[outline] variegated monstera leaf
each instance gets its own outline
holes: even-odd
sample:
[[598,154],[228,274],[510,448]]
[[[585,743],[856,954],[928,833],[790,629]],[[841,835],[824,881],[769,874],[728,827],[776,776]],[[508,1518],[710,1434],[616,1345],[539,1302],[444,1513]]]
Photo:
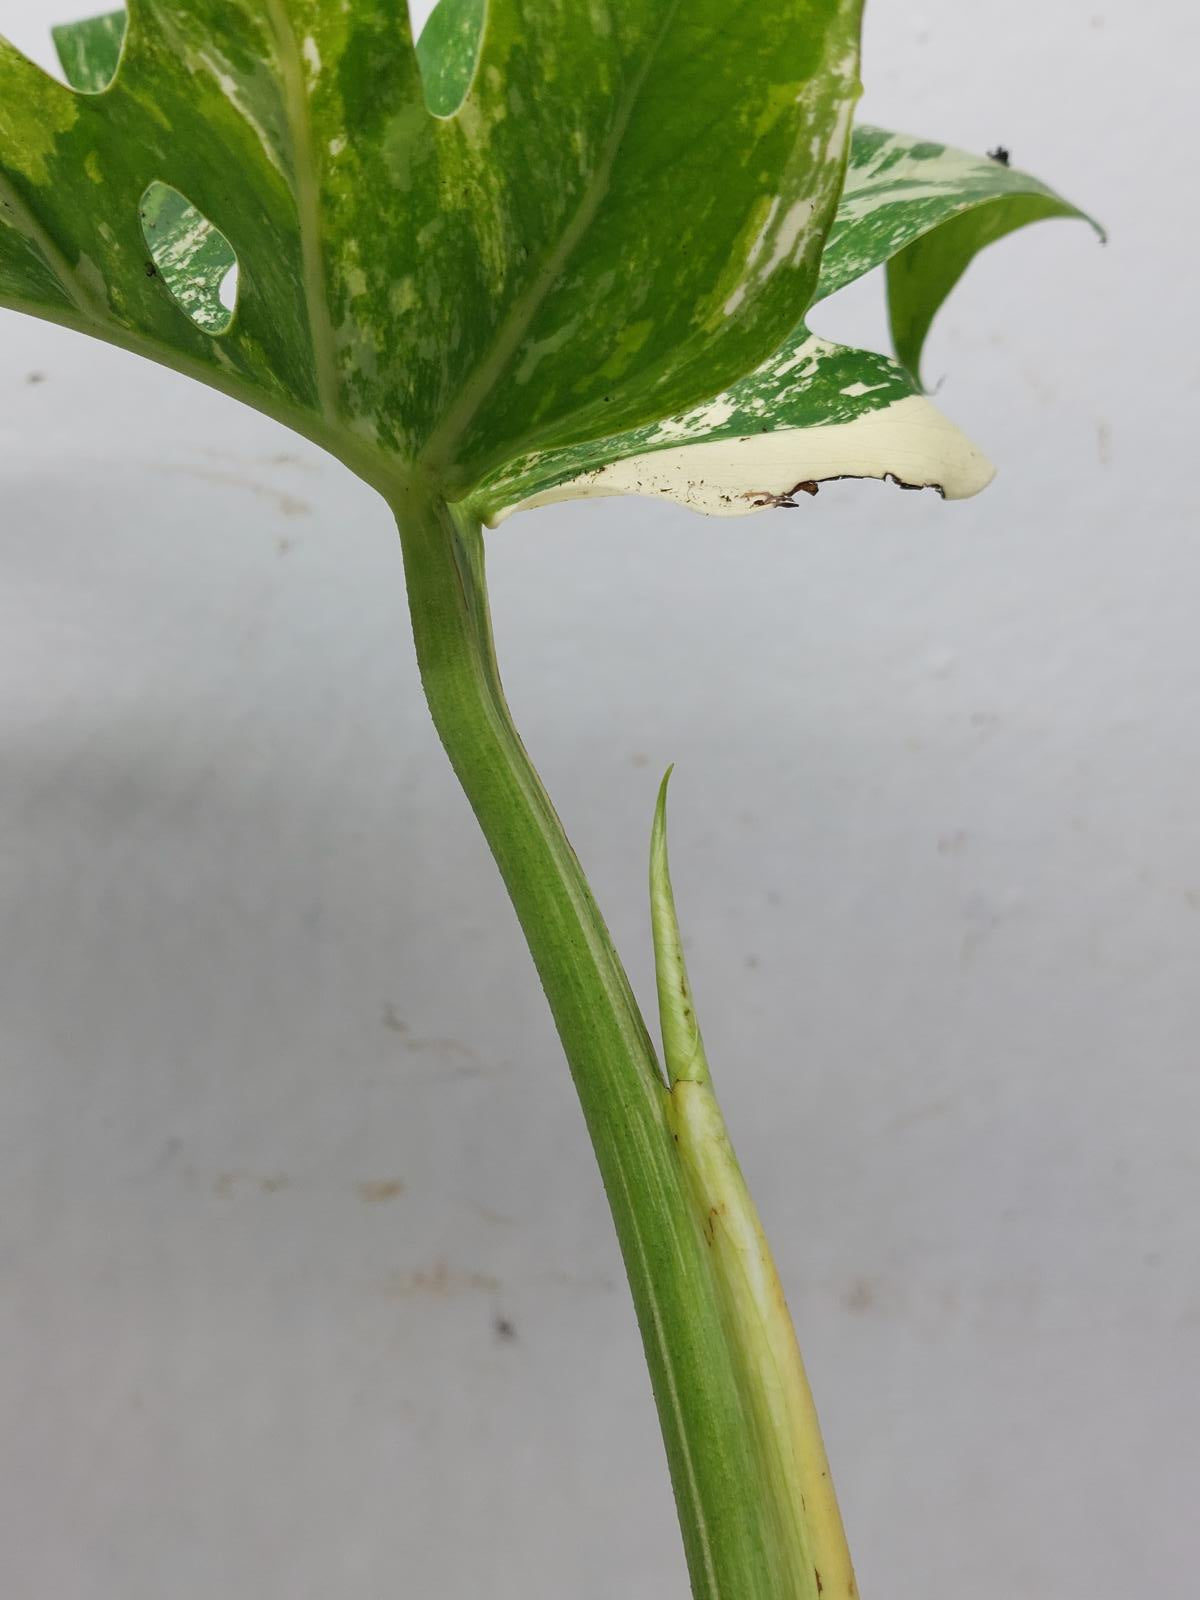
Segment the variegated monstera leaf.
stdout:
[[[784,503],[826,477],[871,475],[970,495],[991,477],[987,463],[918,391],[920,343],[940,302],[981,245],[1033,219],[1080,214],[1037,182],[995,162],[862,127],[852,135],[862,0],[687,0],[442,0],[415,46],[401,0],[133,0],[123,12],[56,31],[70,89],[53,81],[0,40],[0,301],[130,348],[220,388],[312,437],[389,495],[415,477],[494,523],[516,508],[589,493],[658,493],[722,514]],[[899,362],[814,339],[800,320],[815,300],[886,261]]]

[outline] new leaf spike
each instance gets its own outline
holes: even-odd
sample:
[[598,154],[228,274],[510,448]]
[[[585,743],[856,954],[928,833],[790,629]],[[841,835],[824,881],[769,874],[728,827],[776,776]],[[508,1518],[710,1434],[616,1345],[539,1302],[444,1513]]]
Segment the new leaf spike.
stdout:
[[665,1062],[671,1086],[680,1080],[708,1084],[710,1075],[692,998],[675,906],[667,853],[666,803],[672,767],[665,774],[659,790],[651,838],[650,884],[652,931]]
[[652,833],[650,879],[652,925],[664,1052],[670,1086],[667,1114],[706,1243],[727,1332],[752,1426],[761,1493],[769,1504],[774,1547],[770,1554],[778,1596],[785,1600],[857,1600],[858,1591],[817,1415],[783,1289],[755,1206],[737,1162],[712,1085],[685,964],[668,863],[665,803],[671,768],[660,786]]

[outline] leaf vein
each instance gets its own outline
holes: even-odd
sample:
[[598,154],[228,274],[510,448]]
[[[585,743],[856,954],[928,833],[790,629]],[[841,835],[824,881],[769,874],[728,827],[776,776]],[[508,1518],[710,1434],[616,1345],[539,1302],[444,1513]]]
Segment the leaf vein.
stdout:
[[35,248],[58,285],[77,311],[92,320],[105,323],[111,321],[108,305],[85,285],[59,245],[5,173],[0,170],[0,202],[18,217],[17,229]]
[[338,381],[321,238],[320,199],[316,175],[315,154],[302,59],[294,25],[282,0],[266,0],[267,19],[278,51],[291,156],[291,173],[300,236],[304,295],[312,349],[319,410],[330,424],[338,419]]

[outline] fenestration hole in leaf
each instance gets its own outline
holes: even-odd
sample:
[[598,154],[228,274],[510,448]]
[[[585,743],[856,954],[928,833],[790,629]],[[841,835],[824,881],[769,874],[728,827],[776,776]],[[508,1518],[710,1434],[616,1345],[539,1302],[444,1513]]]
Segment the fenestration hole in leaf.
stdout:
[[80,21],[53,27],[51,32],[65,81],[78,92],[99,93],[108,88],[116,74],[126,33],[127,13],[123,10],[116,10]]
[[417,41],[416,50],[427,108],[435,116],[449,118],[458,110],[469,89],[476,67],[488,0],[440,0],[428,17]]
[[147,276],[159,276],[183,312],[205,333],[219,336],[230,328],[237,307],[238,265],[236,253],[221,230],[175,188],[156,180],[145,189],[139,209],[142,230],[149,253]]

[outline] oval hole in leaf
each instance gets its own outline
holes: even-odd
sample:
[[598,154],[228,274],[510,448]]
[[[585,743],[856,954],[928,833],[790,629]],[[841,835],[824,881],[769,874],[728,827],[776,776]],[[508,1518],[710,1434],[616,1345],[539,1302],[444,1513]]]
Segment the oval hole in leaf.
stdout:
[[139,210],[143,234],[150,253],[152,270],[157,272],[182,310],[203,331],[214,336],[225,333],[231,326],[236,308],[238,271],[237,255],[222,231],[175,188],[156,180],[144,192]]
[[236,309],[238,282],[238,264],[236,258],[222,279],[218,291],[218,297],[222,306],[232,315]]
[[427,108],[434,116],[451,118],[463,103],[475,72],[488,0],[438,0],[418,38],[416,50]]
[[126,33],[127,13],[122,9],[84,20],[53,27],[51,32],[64,79],[71,88],[84,93],[101,93],[110,86],[116,74]]

